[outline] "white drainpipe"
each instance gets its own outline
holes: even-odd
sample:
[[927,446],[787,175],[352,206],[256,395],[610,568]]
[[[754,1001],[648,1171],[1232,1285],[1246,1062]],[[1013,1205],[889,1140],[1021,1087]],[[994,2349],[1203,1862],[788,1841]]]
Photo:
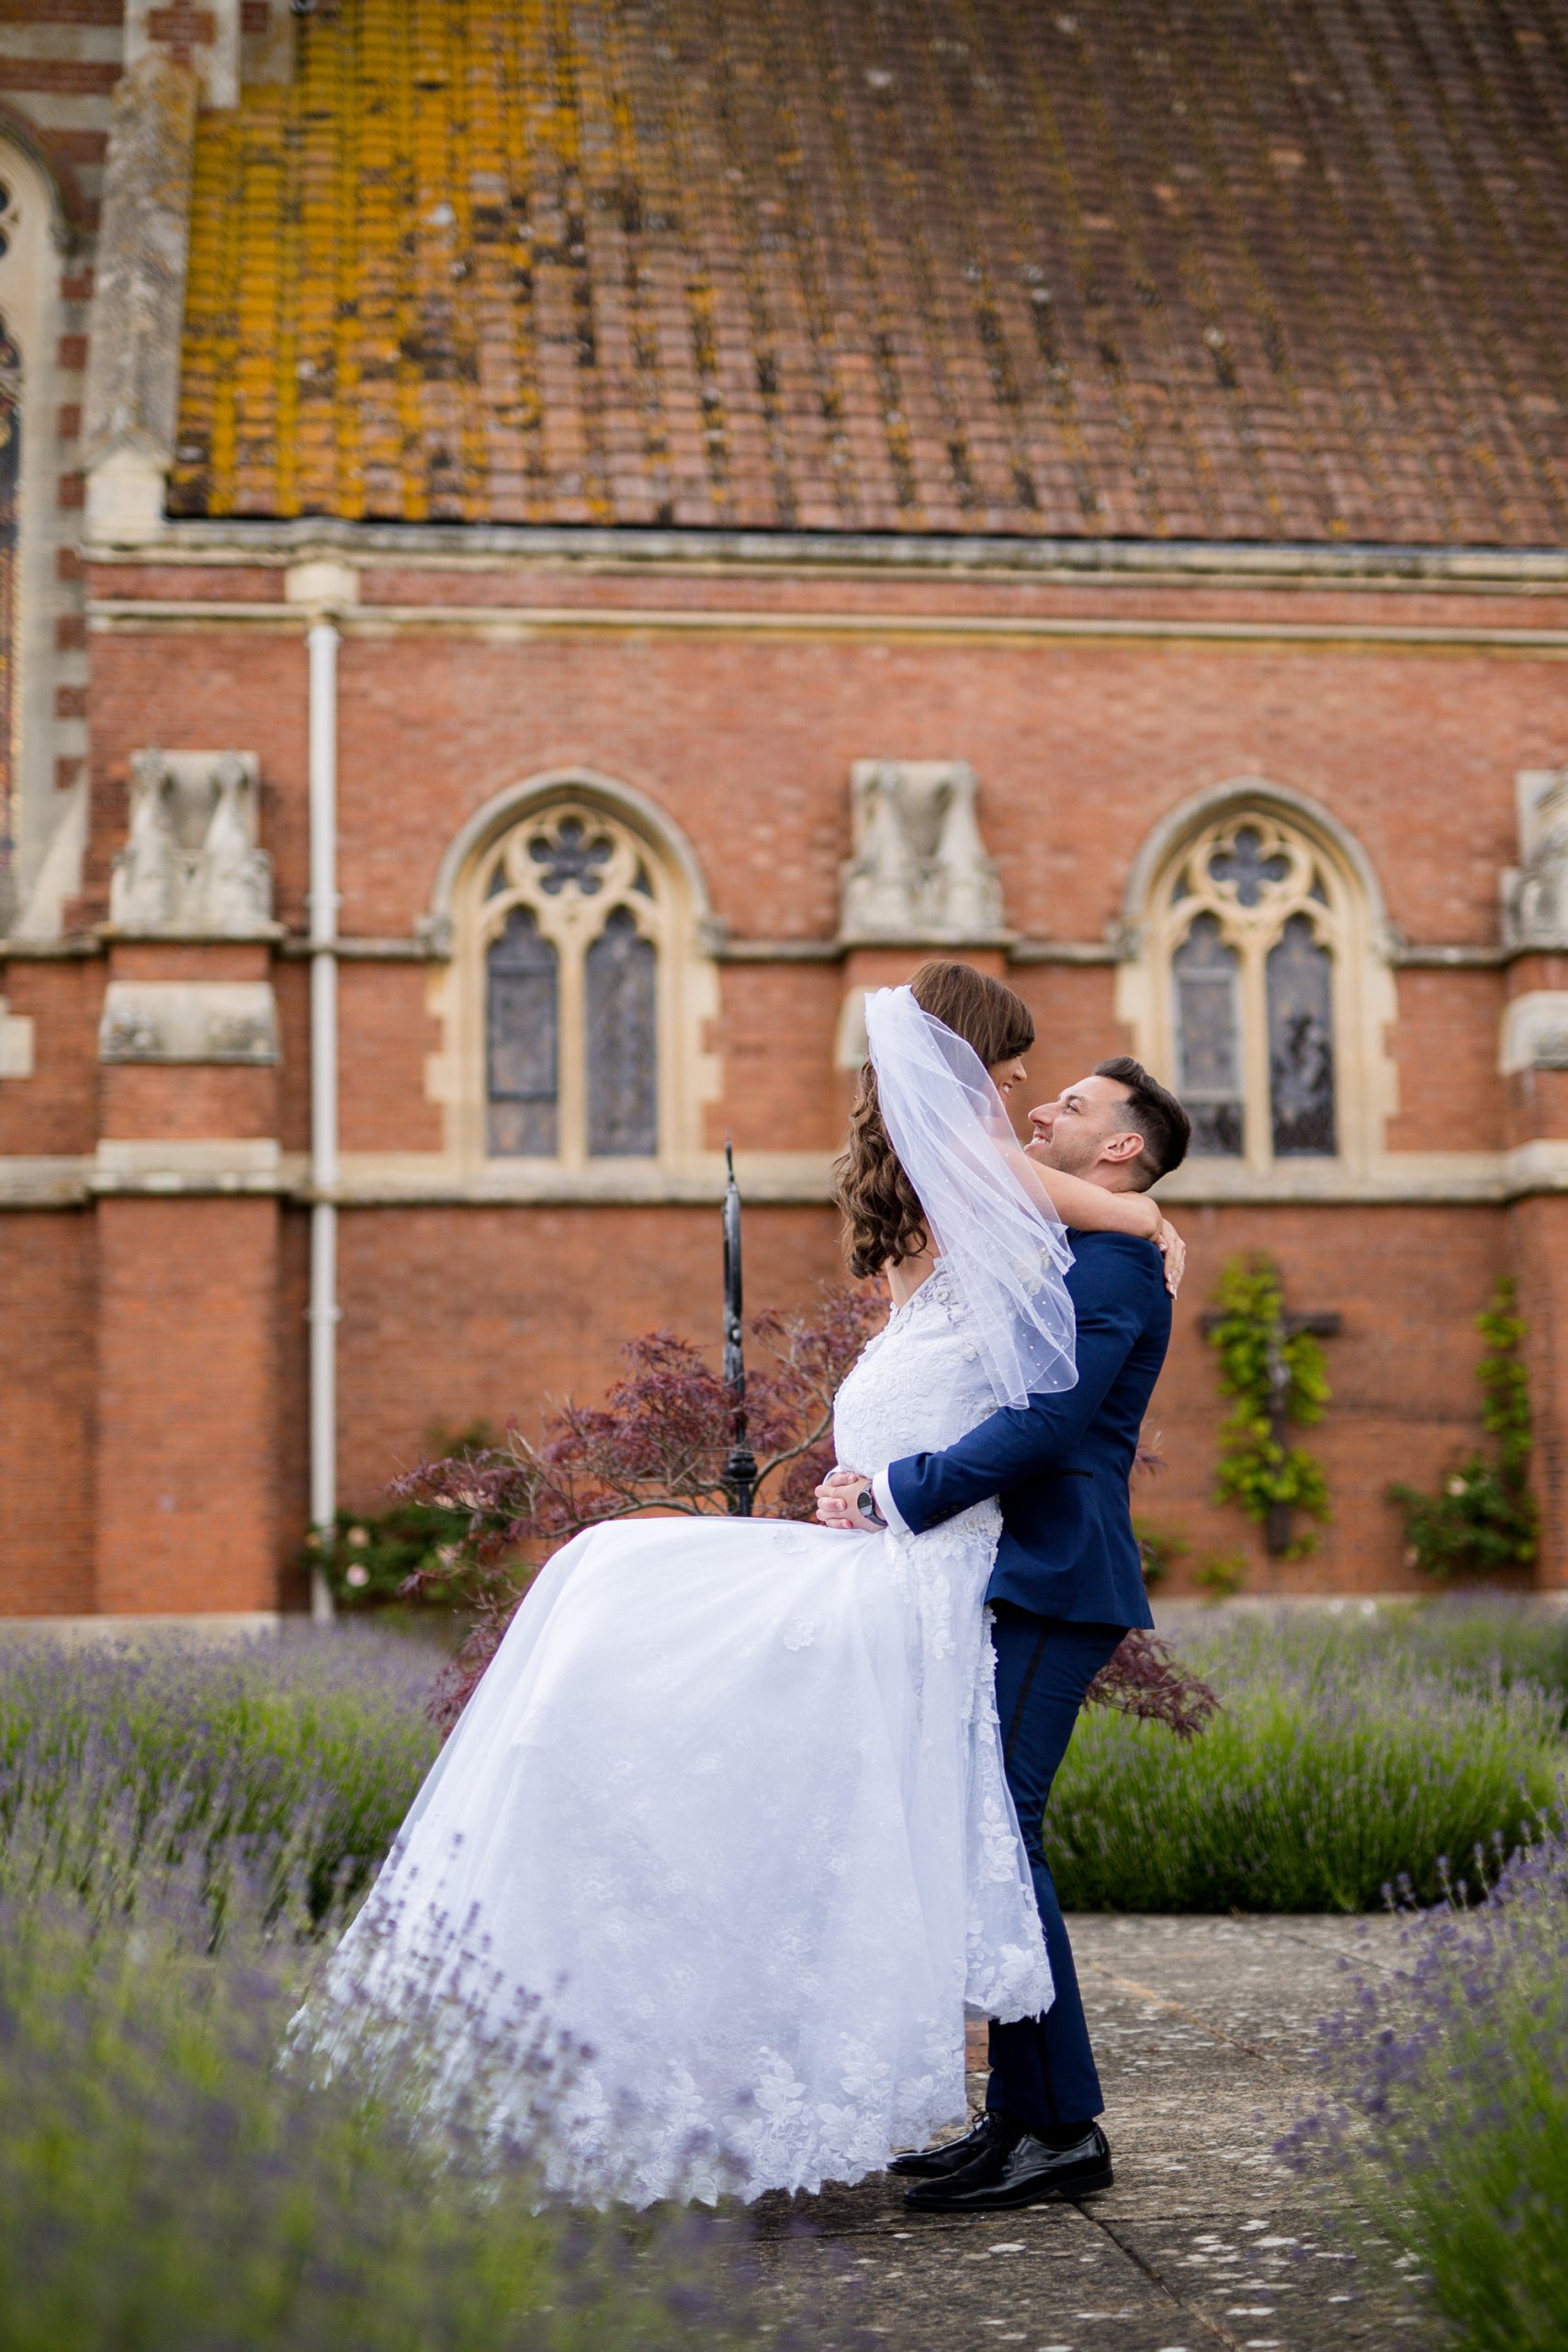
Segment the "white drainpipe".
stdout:
[[[311,1193],[310,1330],[310,1508],[313,1529],[332,1532],[336,1513],[336,1340],[339,1317],[336,1273],[338,1155],[336,788],[338,629],[322,616],[309,628],[309,760],[311,1090]],[[334,1614],[330,1587],[319,1567],[311,1577],[311,1616],[320,1623]]]

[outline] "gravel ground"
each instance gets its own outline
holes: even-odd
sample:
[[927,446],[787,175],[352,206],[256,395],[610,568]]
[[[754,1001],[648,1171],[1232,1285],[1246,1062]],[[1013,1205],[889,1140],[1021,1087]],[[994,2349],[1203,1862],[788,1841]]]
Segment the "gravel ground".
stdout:
[[1316,2021],[1343,2004],[1350,1971],[1380,1972],[1392,1962],[1392,1924],[1338,1918],[1117,1917],[1079,1917],[1070,1925],[1106,2094],[1117,2185],[1080,2206],[1058,2205],[981,2219],[908,2215],[896,2185],[886,2177],[814,2199],[768,2199],[757,2210],[764,2278],[780,2314],[811,2301],[827,2316],[815,2338],[820,2352],[885,2342],[905,2352],[976,2352],[996,2344],[1049,2352],[1318,2352],[1318,2347],[1423,2346],[1431,2332],[1404,2306],[1393,2285],[1355,2257],[1335,2216],[1273,2153],[1273,2143],[1313,2096]]

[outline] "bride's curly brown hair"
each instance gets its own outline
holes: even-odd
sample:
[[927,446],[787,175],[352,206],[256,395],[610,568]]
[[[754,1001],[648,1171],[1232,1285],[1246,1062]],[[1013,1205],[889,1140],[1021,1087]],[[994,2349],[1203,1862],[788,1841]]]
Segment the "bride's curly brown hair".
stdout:
[[[858,1278],[869,1277],[923,1251],[930,1241],[919,1201],[893,1150],[881,1116],[874,1072],[869,1061],[862,1069],[846,1148],[834,1165],[833,1198],[844,1215],[844,1249],[850,1270]],[[1033,1020],[1021,999],[1004,984],[954,961],[931,960],[915,971],[909,985],[921,1008],[963,1037],[988,1068],[1025,1053],[1034,1042]]]

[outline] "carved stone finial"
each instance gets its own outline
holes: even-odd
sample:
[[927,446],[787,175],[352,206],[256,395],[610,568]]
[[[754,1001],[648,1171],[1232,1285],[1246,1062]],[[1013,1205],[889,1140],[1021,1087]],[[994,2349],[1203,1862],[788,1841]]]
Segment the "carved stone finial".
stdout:
[[1517,777],[1521,865],[1506,870],[1502,877],[1504,943],[1513,949],[1568,950],[1568,766],[1555,771],[1525,770]]
[[230,936],[250,934],[269,923],[271,913],[271,862],[255,845],[254,796],[251,777],[242,758],[226,752],[211,771],[218,797],[199,855],[193,869],[191,888],[205,929],[218,935]]
[[116,929],[131,933],[184,936],[255,937],[271,932],[271,862],[256,844],[256,758],[252,754],[146,751],[131,761],[130,820],[126,845],[115,861],[110,891],[110,921]]
[[116,928],[138,932],[160,932],[169,927],[175,919],[179,885],[179,857],[170,802],[175,786],[173,773],[161,752],[150,750],[136,753],[130,763],[130,820],[127,842],[114,862],[110,891],[110,916]]
[[1001,892],[996,868],[985,852],[975,811],[978,784],[967,763],[910,762],[879,759],[855,762],[851,779],[853,854],[841,875],[841,934],[845,941],[901,942],[910,944],[992,944],[1004,933]]

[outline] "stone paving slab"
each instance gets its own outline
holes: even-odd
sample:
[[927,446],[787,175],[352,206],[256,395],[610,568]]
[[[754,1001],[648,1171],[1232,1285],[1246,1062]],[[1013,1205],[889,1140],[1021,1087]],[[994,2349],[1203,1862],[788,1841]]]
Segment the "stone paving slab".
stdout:
[[1342,2005],[1356,1973],[1381,1974],[1393,1964],[1393,1925],[1382,1919],[1093,1917],[1070,1924],[1107,2100],[1117,2185],[1079,2206],[1051,2206],[986,2218],[909,2216],[891,2178],[809,2199],[765,2200],[756,2212],[767,2296],[782,2312],[817,2307],[818,2352],[884,2341],[906,2352],[976,2352],[991,2344],[1053,2352],[1322,2352],[1421,2344],[1425,2330],[1390,2280],[1353,2256],[1341,2222],[1273,2153],[1274,2143],[1311,2099],[1318,2078],[1312,2056],[1317,2021]]

